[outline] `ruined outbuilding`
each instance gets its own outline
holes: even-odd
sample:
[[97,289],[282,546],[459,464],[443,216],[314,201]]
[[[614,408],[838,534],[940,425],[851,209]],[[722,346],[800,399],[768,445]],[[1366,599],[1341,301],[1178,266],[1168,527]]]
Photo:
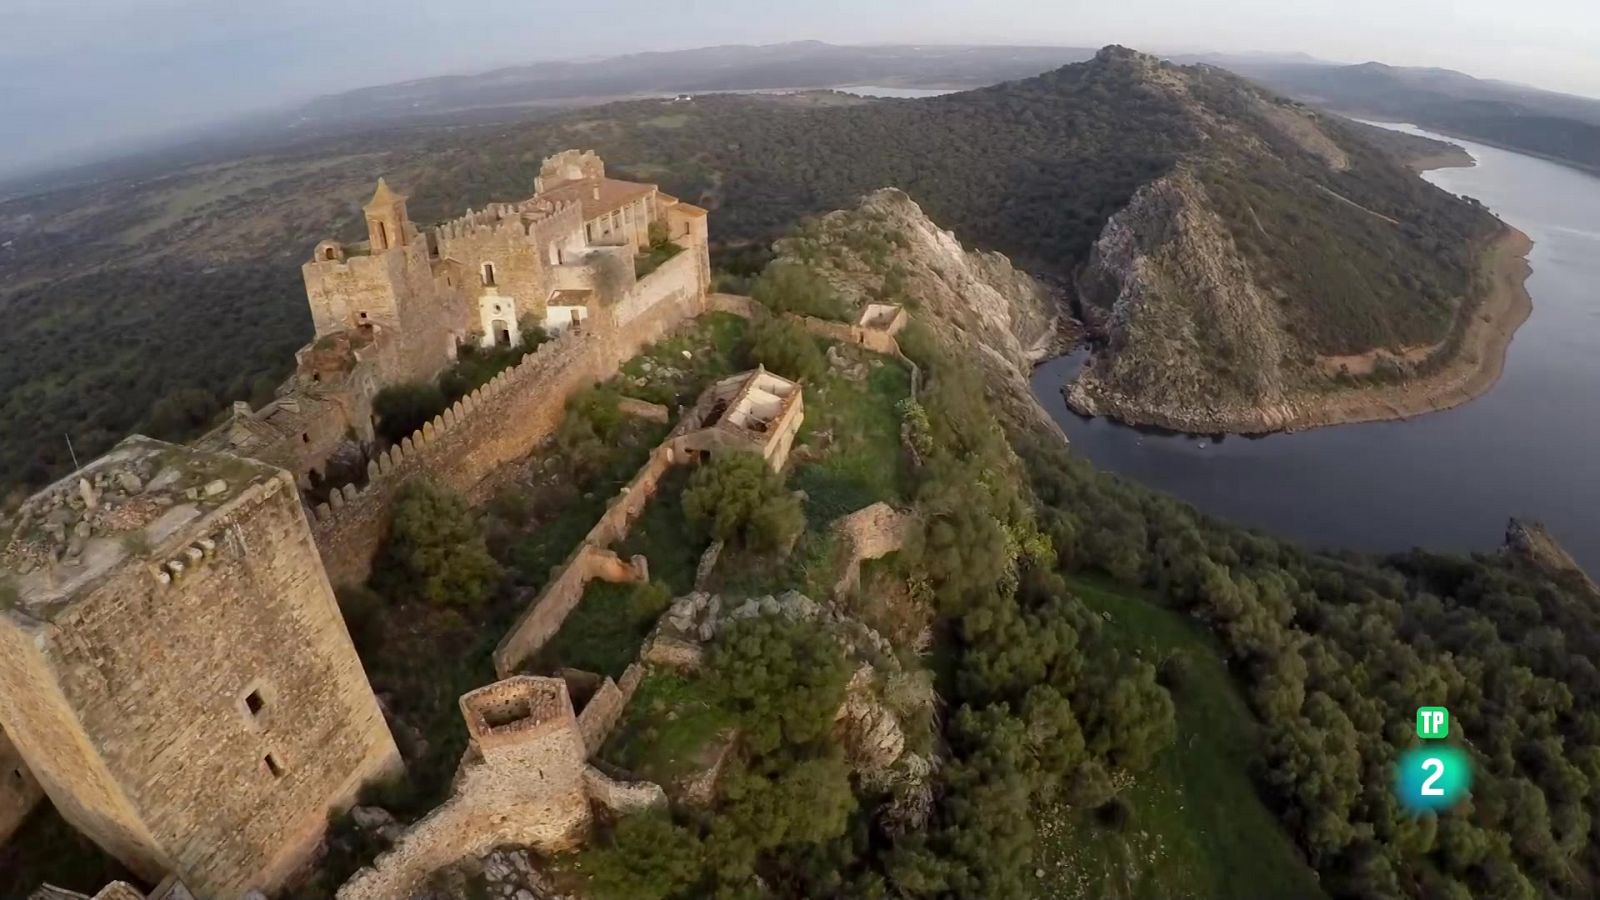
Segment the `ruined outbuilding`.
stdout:
[[729,451],[754,453],[765,459],[774,470],[782,470],[804,418],[802,392],[799,384],[759,367],[716,382],[699,397],[694,407],[685,414],[669,441],[674,452],[702,460]]
[[258,462],[195,450],[134,436],[100,459],[27,500],[8,531],[0,558],[0,580],[10,587],[0,598],[0,724],[61,816],[144,879],[154,882],[171,872],[204,897],[230,897],[279,887],[314,853],[331,812],[347,807],[364,784],[397,773],[400,758],[335,603],[293,481],[283,471]]

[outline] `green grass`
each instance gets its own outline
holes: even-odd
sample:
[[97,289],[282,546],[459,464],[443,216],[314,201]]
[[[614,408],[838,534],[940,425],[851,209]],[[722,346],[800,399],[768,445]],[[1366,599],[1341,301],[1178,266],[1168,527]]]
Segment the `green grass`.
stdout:
[[1040,832],[1037,866],[1046,873],[1039,886],[1040,897],[1170,898],[1323,898],[1314,872],[1300,859],[1297,849],[1256,792],[1248,773],[1258,748],[1258,726],[1221,659],[1218,645],[1191,620],[1145,597],[1096,579],[1075,579],[1072,587],[1085,604],[1104,619],[1106,638],[1156,664],[1173,654],[1186,654],[1190,664],[1186,681],[1173,691],[1178,713],[1178,738],[1152,768],[1121,793],[1134,807],[1133,821],[1119,834],[1097,824],[1091,815],[1057,808],[1040,809],[1036,816]]
[[872,367],[864,382],[854,382],[833,371],[804,388],[804,421],[798,437],[797,448],[808,447],[820,455],[796,465],[790,484],[807,493],[806,512],[810,526],[819,527],[837,517],[879,501],[897,501],[904,498],[907,480],[900,440],[900,416],[895,404],[910,395],[909,371],[892,360],[861,351]]
[[[743,369],[743,345],[749,324],[743,319],[728,313],[714,312],[701,317],[692,327],[683,329],[647,348],[624,365],[617,383],[625,395],[673,408],[683,404],[692,404],[702,391],[715,380]],[[691,353],[689,360],[683,357],[684,350]]]
[[637,657],[642,643],[672,598],[691,590],[695,572],[703,546],[682,515],[681,494],[688,477],[687,469],[677,468],[664,475],[658,491],[615,552],[624,558],[641,553],[648,559],[652,581],[666,589],[662,595],[649,598],[634,585],[591,582],[582,599],[549,644],[541,650],[534,669],[546,672],[562,665],[618,677]]
[[642,778],[666,785],[686,776],[707,763],[707,753],[716,746],[718,736],[734,725],[734,714],[720,705],[707,691],[703,680],[669,672],[656,672],[643,681],[613,733],[600,752],[601,758]]
[[[652,449],[665,438],[669,426],[634,418],[625,418],[604,469],[576,498],[552,499],[536,496],[531,502],[539,513],[519,537],[503,561],[512,569],[518,584],[538,590],[548,582],[552,569],[564,561],[599,520],[607,505],[646,462]],[[565,460],[557,460],[557,469],[564,470]]]
[[697,528],[691,527],[683,512],[682,495],[692,471],[680,465],[662,477],[656,493],[615,551],[624,558],[641,553],[648,559],[651,578],[666,585],[675,596],[691,591],[699,559],[707,547]]
[[568,667],[618,678],[637,657],[642,642],[671,601],[670,592],[652,592],[647,585],[617,584],[595,581],[587,586],[583,597],[556,634],[540,651],[532,667],[532,671],[543,672]]

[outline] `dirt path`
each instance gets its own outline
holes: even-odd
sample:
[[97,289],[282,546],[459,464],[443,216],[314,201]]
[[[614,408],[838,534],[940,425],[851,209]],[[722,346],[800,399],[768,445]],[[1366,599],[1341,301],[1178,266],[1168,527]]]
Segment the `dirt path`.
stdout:
[[1514,333],[1532,314],[1532,300],[1524,284],[1531,270],[1526,258],[1534,243],[1523,232],[1509,226],[1486,248],[1480,264],[1490,291],[1474,312],[1456,359],[1434,375],[1390,386],[1349,390],[1333,394],[1297,415],[1290,426],[1298,428],[1402,418],[1452,408],[1487,393],[1500,379]]

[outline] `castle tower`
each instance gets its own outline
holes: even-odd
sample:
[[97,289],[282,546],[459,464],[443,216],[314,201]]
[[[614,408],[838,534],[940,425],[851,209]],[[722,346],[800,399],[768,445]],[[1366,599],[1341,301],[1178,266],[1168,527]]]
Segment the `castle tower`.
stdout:
[[[499,842],[555,850],[567,847],[587,830],[591,817],[583,779],[587,750],[563,679],[516,675],[465,694],[459,700],[473,749],[482,760],[482,766],[463,778],[465,791],[498,795],[507,800],[518,794],[516,816],[505,816]],[[479,784],[502,784],[506,787],[484,791]]]
[[405,196],[394,191],[387,185],[386,180],[380,177],[374,196],[364,209],[368,227],[371,252],[377,254],[396,247],[403,247],[416,235],[407,213]]
[[175,873],[201,897],[237,898],[252,888],[272,892],[309,858],[323,834],[329,812],[349,806],[364,783],[398,772],[399,756],[338,610],[290,475],[260,462],[134,437],[73,475],[30,499],[0,538],[0,723],[62,816],[150,882]]

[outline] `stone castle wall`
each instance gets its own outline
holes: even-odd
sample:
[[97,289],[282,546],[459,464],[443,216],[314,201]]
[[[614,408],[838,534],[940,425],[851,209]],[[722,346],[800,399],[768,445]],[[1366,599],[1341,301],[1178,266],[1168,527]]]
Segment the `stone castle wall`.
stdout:
[[424,474],[444,486],[477,499],[474,490],[493,471],[524,456],[555,431],[564,416],[566,399],[582,388],[615,375],[623,362],[702,310],[702,287],[694,256],[705,249],[685,251],[636,285],[629,299],[629,318],[551,340],[443,413],[369,465],[366,486],[347,486],[315,509],[313,529],[331,580],[337,585],[364,581],[386,529],[390,507],[400,484]]

